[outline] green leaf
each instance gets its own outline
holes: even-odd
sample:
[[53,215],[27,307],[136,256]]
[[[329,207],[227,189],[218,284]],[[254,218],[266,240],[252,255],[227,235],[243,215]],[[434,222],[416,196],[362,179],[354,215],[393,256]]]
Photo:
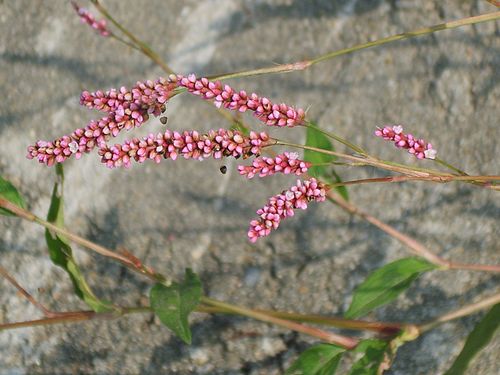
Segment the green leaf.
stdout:
[[334,375],[345,349],[335,345],[325,344],[319,344],[308,349],[301,353],[299,357],[286,372],[286,375]]
[[476,354],[486,346],[490,341],[500,324],[500,303],[492,307],[488,313],[483,318],[480,322],[478,322],[468,337],[462,350],[449,370],[444,375],[457,375],[464,374],[469,364]]
[[361,341],[353,352],[360,353],[364,353],[364,356],[354,363],[349,372],[348,375],[377,375],[378,369],[380,365],[385,359],[385,353],[388,346],[388,342],[375,339],[368,339],[368,340]]
[[[347,186],[337,186],[335,188],[340,195],[341,195],[344,200],[349,201],[349,196],[347,188]],[[337,174],[333,168],[332,167],[331,171],[336,183],[341,183],[342,181],[341,177]]]
[[[318,130],[312,127],[317,127],[316,123],[311,123],[312,126],[308,126],[306,133],[306,146],[308,146],[331,151],[335,151],[334,147],[329,138]],[[335,171],[331,165],[313,165],[308,172],[312,177],[318,178],[327,183],[337,182],[338,183],[342,182],[341,178]],[[313,164],[327,164],[337,159],[334,155],[330,155],[306,149],[304,152],[304,160]],[[343,186],[334,187],[344,199],[348,200],[347,188]]]
[[249,128],[248,128],[238,121],[234,121],[233,124],[230,129],[232,130],[236,130],[242,133],[243,135],[248,136],[249,136],[250,132]]
[[[11,183],[0,176],[0,198],[4,199],[22,208],[26,208],[26,203],[17,190]],[[3,208],[0,208],[0,214],[8,216],[15,216],[13,213]]]
[[187,344],[191,344],[191,333],[188,322],[188,315],[198,306],[202,293],[202,286],[198,276],[189,269],[186,269],[184,282],[180,284],[174,282],[169,286],[158,283],[154,285],[150,292],[150,303],[153,310],[163,324],[169,328]]
[[[74,286],[75,294],[90,306],[96,312],[112,311],[112,304],[102,301],[96,297],[85,280],[81,271],[74,259],[71,248],[68,241],[64,236],[54,233],[47,229],[45,233],[46,242],[49,250],[49,254],[51,259],[54,264],[64,269],[68,274]],[[47,220],[59,227],[64,228],[64,222],[63,195],[62,195],[64,175],[62,164],[56,164],[56,171],[57,179],[53,189]]]
[[[306,132],[306,146],[318,148],[331,151],[334,151],[334,147],[327,136],[312,127],[308,126]],[[321,164],[330,163],[337,158],[333,155],[326,154],[306,149],[304,152],[304,160],[314,164]],[[319,178],[328,176],[326,165],[317,165],[309,168],[309,175]],[[312,123],[313,126],[317,127],[317,124]]]
[[398,260],[388,264],[378,269],[366,278],[366,280],[357,287],[354,293],[351,305],[345,315],[348,318],[357,318],[366,314],[372,310],[380,306],[390,302],[407,289],[416,278],[424,272],[437,268],[437,266],[428,262],[421,258],[411,257]]

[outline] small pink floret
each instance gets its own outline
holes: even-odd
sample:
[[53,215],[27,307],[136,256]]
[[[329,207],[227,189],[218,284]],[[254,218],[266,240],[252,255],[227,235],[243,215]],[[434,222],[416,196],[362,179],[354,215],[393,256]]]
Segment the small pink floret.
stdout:
[[80,17],[82,22],[87,24],[95,30],[102,36],[106,37],[112,34],[108,29],[107,25],[105,20],[101,20],[97,21],[92,13],[87,10],[87,9],[80,7],[77,3],[72,1],[72,5]]

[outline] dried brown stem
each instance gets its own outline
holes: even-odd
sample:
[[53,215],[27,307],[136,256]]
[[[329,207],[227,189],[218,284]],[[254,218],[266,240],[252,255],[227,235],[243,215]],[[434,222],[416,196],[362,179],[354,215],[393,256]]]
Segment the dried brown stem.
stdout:
[[4,277],[8,281],[26,298],[29,302],[42,312],[45,316],[49,317],[54,316],[54,313],[52,312],[39,302],[20,285],[14,277],[9,274],[9,273],[4,267],[0,266],[0,275]]

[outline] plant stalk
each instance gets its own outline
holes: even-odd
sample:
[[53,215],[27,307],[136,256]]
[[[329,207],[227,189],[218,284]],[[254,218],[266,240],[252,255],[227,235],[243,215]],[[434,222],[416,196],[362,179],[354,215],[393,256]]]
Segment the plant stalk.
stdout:
[[357,339],[328,332],[319,329],[272,316],[253,310],[238,306],[231,305],[223,302],[217,301],[207,297],[202,297],[201,302],[211,306],[219,307],[225,309],[229,312],[235,313],[239,315],[246,316],[261,321],[274,324],[288,329],[315,337],[325,342],[338,345],[349,350],[355,348],[359,342]]
[[431,321],[418,326],[419,331],[422,333],[432,329],[437,326],[446,322],[460,318],[465,316],[470,315],[476,312],[487,308],[500,302],[500,292],[490,297],[475,303],[470,304],[460,308],[452,312],[446,314]]

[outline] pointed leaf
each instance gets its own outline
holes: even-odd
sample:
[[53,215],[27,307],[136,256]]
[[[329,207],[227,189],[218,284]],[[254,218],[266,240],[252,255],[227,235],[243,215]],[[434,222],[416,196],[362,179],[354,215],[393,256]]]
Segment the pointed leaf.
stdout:
[[356,361],[349,371],[348,375],[377,375],[379,367],[385,358],[385,353],[388,346],[388,342],[375,339],[368,339],[359,343],[354,352],[360,353],[364,353],[363,357]]
[[[0,198],[4,199],[22,208],[27,208],[24,200],[19,193],[15,187],[7,180],[0,176]],[[0,214],[8,216],[15,216],[13,213],[3,208],[0,208]]]
[[[54,233],[47,229],[45,233],[46,242],[49,250],[49,254],[51,259],[54,264],[64,269],[68,274],[73,284],[75,293],[80,298],[90,306],[96,312],[110,311],[112,308],[111,304],[100,300],[96,297],[85,280],[80,269],[73,258],[72,251],[68,241],[64,236]],[[63,198],[62,193],[64,176],[63,169],[61,164],[56,164],[56,170],[57,180],[54,186],[50,205],[47,220],[59,227],[64,227],[64,219]]]
[[[318,178],[327,183],[337,182],[336,183],[342,182],[341,178],[334,170],[332,165],[326,165],[337,159],[334,155],[330,155],[306,149],[304,152],[304,160],[313,164],[313,166],[309,169],[308,173],[313,177]],[[308,125],[306,132],[306,146],[318,148],[331,151],[335,151],[334,147],[329,138],[318,130]],[[347,188],[343,186],[334,187],[344,199],[348,200]],[[316,123],[311,123],[312,126],[317,127]],[[314,165],[315,164],[326,164],[324,165]]]
[[437,268],[437,266],[428,262],[421,258],[411,257],[398,260],[388,264],[378,269],[368,276],[366,280],[357,287],[354,293],[351,305],[345,315],[348,318],[357,318],[366,314],[372,310],[393,300],[400,294],[405,291],[418,276],[427,271]]
[[150,292],[150,303],[153,310],[163,324],[169,328],[185,342],[191,345],[191,333],[188,322],[188,315],[198,306],[202,293],[202,285],[197,275],[193,273],[190,269],[186,269],[184,282],[180,284],[174,282],[169,286],[158,283],[154,285]]
[[335,345],[325,344],[319,344],[308,349],[301,353],[299,357],[286,372],[286,375],[334,375],[345,349]]
[[488,344],[498,328],[500,324],[500,303],[492,307],[488,313],[476,325],[468,337],[462,350],[449,370],[444,375],[457,375],[464,374],[469,364],[474,357],[476,355]]

